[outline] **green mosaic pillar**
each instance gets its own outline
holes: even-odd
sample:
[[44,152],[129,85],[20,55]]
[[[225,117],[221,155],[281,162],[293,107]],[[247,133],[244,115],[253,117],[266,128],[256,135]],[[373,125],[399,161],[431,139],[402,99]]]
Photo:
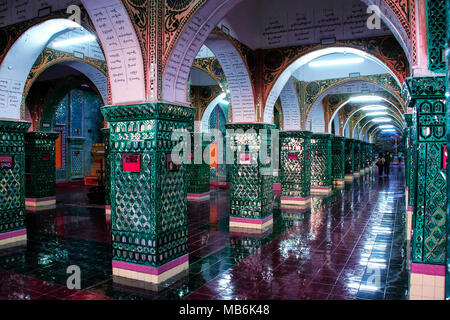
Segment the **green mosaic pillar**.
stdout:
[[[187,200],[187,179],[186,166],[182,163],[178,165],[176,159],[172,157],[172,151],[184,150],[192,128],[194,109],[165,103],[147,103],[136,105],[107,106],[102,108],[105,118],[110,124],[111,192],[111,209],[113,260],[112,264],[115,281],[121,282],[124,278],[158,284],[186,270],[189,266],[188,247]],[[172,141],[174,131],[182,133],[176,141]],[[184,145],[178,142],[184,140]]]
[[363,141],[361,141],[360,144],[360,175],[362,175],[363,176],[366,172],[366,160],[367,156],[366,143]]
[[352,183],[354,178],[354,174],[353,176],[354,170],[354,140],[350,138],[346,138],[345,141],[345,152],[344,150],[345,156],[345,182]]
[[25,149],[26,159],[25,176],[26,198],[25,203],[28,210],[34,211],[40,209],[45,209],[56,206],[56,177],[55,142],[59,135],[58,133],[42,132],[30,132],[25,134]]
[[[411,168],[414,173],[414,178],[410,191],[415,193],[415,200],[413,206],[411,248],[411,256],[410,299],[416,299],[430,298],[435,299],[445,299],[445,275],[447,228],[446,224],[447,216],[447,191],[446,172],[443,159],[446,142],[446,109],[445,98],[446,86],[444,77],[406,78],[403,91],[408,106],[413,108],[413,127],[415,138],[415,148],[411,148],[416,161]],[[433,292],[432,296],[427,297],[429,291]]]
[[322,195],[327,195],[331,193],[332,189],[332,150],[332,140],[334,136],[330,134],[317,133],[312,135],[311,140],[311,194]]
[[368,142],[364,142],[365,148],[365,159],[364,163],[365,173],[368,173],[370,168],[369,164],[370,160],[370,146]]
[[13,246],[26,240],[25,209],[25,133],[32,123],[21,121],[12,121],[0,120],[0,186],[2,191],[0,194],[0,246]]
[[407,221],[407,226],[406,230],[407,234],[407,241],[411,241],[412,226],[412,222],[413,210],[415,195],[414,189],[415,177],[415,165],[414,158],[415,152],[413,152],[417,147],[414,140],[414,134],[415,130],[413,127],[413,121],[412,114],[404,114],[405,121],[407,125],[405,129],[405,146],[406,150],[405,155],[405,171],[406,189],[405,187],[406,195]]
[[[261,231],[273,225],[273,171],[270,162],[272,158],[271,141],[272,130],[276,127],[273,125],[262,123],[241,123],[239,124],[227,124],[227,153],[228,161],[232,161],[230,168],[230,228],[234,229],[237,228],[252,229]],[[263,145],[267,145],[266,150],[260,148]],[[260,156],[260,152],[265,154]]]
[[68,143],[69,155],[69,172],[70,176],[69,181],[79,181],[84,179],[84,160],[83,162],[84,156],[84,144],[87,138],[83,137],[79,137],[73,136],[67,139]]
[[332,173],[333,185],[339,188],[344,187],[345,171],[345,137],[335,136],[332,141]]
[[[188,200],[200,201],[201,200],[206,200],[210,198],[210,167],[203,157],[209,150],[210,141],[210,137],[206,136],[202,133],[191,133],[191,163],[187,165],[188,181],[188,185],[187,194]],[[196,157],[194,155],[196,154],[195,149],[196,140],[201,146],[199,152],[201,154]]]
[[353,172],[354,178],[358,178],[360,177],[361,163],[361,141],[359,140],[354,140],[354,151],[353,156],[354,154],[353,165]]
[[372,148],[371,143],[366,142],[366,171],[368,174],[371,170],[371,166],[372,160],[371,162],[372,156],[372,151],[371,153]]
[[[281,183],[282,185],[281,176],[281,161],[282,163],[281,155],[281,151],[280,149],[279,156],[280,156],[278,160],[279,166],[279,168],[274,168],[274,173],[273,171],[274,178],[273,183],[273,190],[276,191],[280,191],[281,193]],[[281,136],[279,136],[279,145],[281,149]]]
[[110,147],[111,149],[110,142],[110,129],[108,128],[101,129],[103,141],[105,147],[104,160],[104,174],[105,196],[105,211],[106,215],[111,215],[111,170]]
[[376,159],[375,152],[375,145],[376,144],[372,143],[370,145],[370,168],[372,173],[374,173],[375,163],[375,157]]
[[366,173],[370,173],[371,171],[371,143],[367,142],[366,143]]
[[[450,50],[445,50],[446,56],[446,84],[447,88],[445,96],[447,97],[447,106],[450,102]],[[450,26],[448,22],[450,21],[450,0],[446,0],[446,29],[446,48],[450,48]],[[450,300],[450,254],[447,254],[446,261],[446,290],[445,294],[446,300]],[[450,219],[447,219],[447,252],[450,252]],[[450,122],[447,120],[447,151],[450,146]],[[447,176],[449,176],[450,170],[449,161],[447,158]],[[447,197],[450,197],[450,184],[447,184]],[[447,108],[447,119],[450,120],[450,108]],[[447,213],[450,214],[450,205],[447,210]]]
[[281,204],[283,207],[296,206],[301,206],[310,205],[311,197],[310,191],[311,187],[311,169],[310,148],[312,132],[307,131],[284,131],[280,133],[280,142],[281,168],[280,172],[281,184]]

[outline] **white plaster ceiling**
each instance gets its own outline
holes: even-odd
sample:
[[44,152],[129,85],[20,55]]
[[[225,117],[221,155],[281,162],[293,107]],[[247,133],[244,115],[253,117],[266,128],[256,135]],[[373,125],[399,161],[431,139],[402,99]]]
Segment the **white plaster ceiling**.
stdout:
[[193,86],[211,86],[218,85],[218,83],[210,76],[203,71],[199,69],[193,67],[192,69],[191,67],[190,78],[190,85]]
[[58,36],[53,38],[51,42],[48,44],[48,48],[65,52],[73,54],[77,57],[82,58],[85,56],[99,60],[106,61],[98,41],[90,41],[77,44],[68,45],[64,46],[56,46],[54,45],[61,41],[66,41],[70,39],[75,39],[84,37],[92,34],[83,28],[78,28],[73,30],[66,32]]
[[20,0],[22,1],[14,0],[4,0],[0,2],[0,27],[2,27],[16,23],[47,15],[51,12],[67,9],[69,5],[73,4],[77,5],[81,4],[81,0]]
[[205,45],[203,45],[197,55],[195,59],[210,58],[215,57],[214,53]]

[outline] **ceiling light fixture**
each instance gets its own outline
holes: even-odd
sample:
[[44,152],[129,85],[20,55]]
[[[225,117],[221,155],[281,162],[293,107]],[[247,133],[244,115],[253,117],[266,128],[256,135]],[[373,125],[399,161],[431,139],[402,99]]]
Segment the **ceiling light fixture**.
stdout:
[[97,38],[93,35],[87,35],[81,37],[73,38],[65,40],[58,41],[52,44],[54,45],[51,46],[55,47],[55,48],[68,46],[78,44],[95,41],[96,39]]
[[309,65],[311,67],[321,67],[336,66],[341,65],[356,64],[361,63],[365,61],[364,58],[358,57],[356,58],[352,58],[334,59],[330,60],[314,61],[310,62]]
[[372,122],[380,123],[381,122],[391,122],[392,120],[393,119],[385,118],[374,118],[376,119],[372,119]]
[[368,95],[370,96],[359,96],[353,97],[349,99],[349,102],[361,103],[366,102],[375,102],[380,101],[384,98],[377,96],[372,96]]
[[387,114],[389,113],[380,111],[378,112],[371,112],[366,114],[366,116],[380,116],[389,115]]
[[380,105],[369,105],[371,106],[366,106],[362,108],[361,109],[361,110],[368,111],[380,111],[388,109],[388,107]]

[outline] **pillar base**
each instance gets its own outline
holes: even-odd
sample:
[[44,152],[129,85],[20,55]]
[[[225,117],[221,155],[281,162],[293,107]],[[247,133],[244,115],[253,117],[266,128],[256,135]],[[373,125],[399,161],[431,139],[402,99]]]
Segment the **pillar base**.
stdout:
[[272,214],[263,219],[254,219],[246,218],[234,217],[230,217],[229,227],[232,228],[254,229],[259,230],[263,230],[273,225],[273,216]]
[[105,214],[107,215],[111,215],[111,206],[109,205],[105,205]]
[[319,195],[323,196],[324,195],[328,195],[332,193],[332,186],[313,186],[315,187],[311,187],[311,194],[314,195]]
[[158,268],[124,262],[113,260],[112,263],[112,272],[113,276],[155,284],[160,284],[186,270],[189,268],[189,255],[187,254],[166,264]]
[[291,206],[305,206],[311,203],[311,196],[303,197],[287,197],[283,196],[279,199],[281,200],[281,205],[282,207]]
[[204,193],[199,194],[195,193],[188,193],[187,195],[187,199],[193,201],[199,201],[208,200],[210,197],[210,193],[209,191]]
[[346,182],[344,183],[352,183],[354,179],[354,178],[353,174],[346,174],[345,177],[344,181]]
[[360,176],[360,172],[354,172],[353,174],[354,178],[359,178]]
[[445,266],[441,265],[433,265],[417,263],[412,263],[411,267],[409,300],[445,300]]
[[20,245],[27,240],[27,238],[26,229],[22,229],[18,230],[4,233],[0,233],[0,247],[4,248],[5,247],[10,247],[18,245]]
[[247,237],[249,236],[259,238],[263,238],[272,233],[273,231],[273,224],[269,224],[266,228],[262,229],[249,228],[237,227],[229,227],[230,237]]
[[345,179],[335,179],[334,178],[333,183],[336,188],[343,188],[345,184]]
[[56,196],[51,196],[53,197],[37,198],[26,198],[25,201],[26,209],[32,209],[42,207],[48,207],[55,206],[56,204]]

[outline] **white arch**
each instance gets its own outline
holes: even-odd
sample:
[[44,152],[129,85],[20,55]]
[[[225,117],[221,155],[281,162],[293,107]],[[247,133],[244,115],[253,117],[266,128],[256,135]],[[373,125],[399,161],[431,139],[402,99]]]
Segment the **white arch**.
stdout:
[[143,58],[140,45],[135,30],[128,14],[121,0],[82,0],[82,2],[92,20],[103,48],[108,67],[108,74],[110,83],[112,104],[128,103],[135,102],[141,102],[146,100],[146,93]]
[[[378,133],[381,130],[383,130],[375,126],[378,126],[376,125],[372,126],[374,127],[369,128],[367,133],[372,139],[373,141],[373,138],[377,132]],[[397,123],[395,121],[394,124],[393,124],[397,130],[401,133],[401,128],[399,128]],[[370,134],[368,133],[372,130],[373,130]],[[372,128],[376,127],[375,128],[375,129]]]
[[298,59],[286,68],[281,74],[273,86],[266,102],[264,113],[264,122],[273,123],[273,107],[280,94],[282,89],[295,71],[304,65],[319,57],[334,53],[351,53],[372,61],[385,68],[388,72],[395,80],[401,88],[401,84],[399,80],[392,70],[386,66],[383,62],[374,56],[358,49],[347,47],[329,47],[331,48],[320,49],[306,54]]
[[[334,120],[330,120],[334,122],[335,130],[335,136],[340,136],[340,132],[339,128],[340,130],[339,125],[340,127],[339,118],[337,117],[336,116]],[[331,134],[331,131],[330,132]]]
[[380,10],[379,15],[383,21],[391,31],[403,49],[410,65],[412,68],[412,60],[411,56],[412,46],[410,42],[409,38],[406,32],[401,24],[399,20],[394,13],[386,3],[386,1],[382,0],[360,0],[369,6],[376,5]]
[[283,130],[301,130],[301,119],[300,110],[297,93],[294,86],[292,80],[289,80],[281,92],[280,97],[283,113]]
[[323,105],[320,101],[316,101],[316,102],[312,107],[308,115],[307,116],[306,125],[305,123],[306,129],[316,133],[325,133],[325,120],[324,109]]
[[17,39],[6,55],[0,67],[0,118],[17,119],[21,119],[21,104],[26,80],[36,60],[53,37],[63,33],[73,28],[81,27],[76,23],[66,19],[53,19],[34,26],[29,29]]
[[[356,137],[356,130],[359,123],[364,119],[370,116],[366,115],[365,116],[358,120],[353,129],[353,137]],[[381,118],[388,117],[392,118],[396,123],[399,120],[392,114],[388,114],[386,115],[380,116]],[[358,138],[362,137],[363,130],[365,126],[371,122],[372,121],[368,121],[361,129],[361,130],[358,135],[357,133]]]
[[231,103],[233,107],[232,112],[233,123],[246,122],[253,122],[256,120],[253,90],[252,85],[248,71],[240,54],[231,42],[220,36],[214,35],[210,35],[204,44],[214,53],[224,72],[228,84],[228,88],[230,95]]
[[[352,112],[346,120],[346,121],[344,124],[344,129],[348,124],[348,123],[352,116],[358,112],[360,112],[364,106],[365,105],[361,105],[361,108],[359,108]],[[331,118],[332,120],[334,117],[340,109],[350,102],[351,98],[340,105],[333,114]],[[400,110],[399,110],[397,106],[388,100],[382,97],[380,97],[380,99],[388,103],[396,109],[400,115],[402,114]],[[331,130],[330,124],[329,126],[329,130]]]
[[[340,109],[350,102],[350,99],[343,103],[335,110],[331,116],[330,121],[330,122],[328,125],[328,130],[331,130],[331,122],[337,115]],[[401,114],[403,114],[402,113],[398,107],[390,101],[385,98],[381,97],[380,96],[381,100],[382,100],[388,103],[392,106]],[[357,110],[353,111],[347,119],[344,125],[344,128],[347,124],[349,118],[350,119],[355,113],[360,111],[361,109],[355,109]],[[395,99],[400,103],[402,102],[398,100],[397,97],[394,96]],[[326,95],[326,93],[325,92],[322,96]],[[382,88],[388,92],[386,89]],[[362,109],[364,106],[361,106]],[[317,99],[320,100],[320,99],[321,98]]]
[[350,138],[350,132],[348,127],[345,128],[345,126],[343,130],[344,132],[344,137]]
[[[129,102],[140,102],[145,100],[145,83],[142,53],[134,28],[124,7],[120,0],[113,0],[93,1],[83,0],[82,2],[91,17],[104,50],[108,68],[112,100],[113,104]],[[21,119],[21,104],[27,77],[37,58],[52,39],[64,33],[77,28],[82,28],[79,24],[67,19],[58,18],[45,21],[30,28],[19,37],[8,51],[0,67],[0,118]]]
[[219,103],[223,98],[223,96],[221,95],[219,95],[210,103],[203,114],[201,121],[201,125],[200,132],[208,132],[209,130],[209,119],[211,115],[212,112]]
[[208,0],[193,16],[178,37],[174,47],[166,64],[162,79],[162,100],[183,104],[187,104],[187,82],[191,67],[195,58],[201,47],[211,32],[228,12],[239,3],[244,0]]
[[108,103],[108,80],[106,76],[99,70],[93,66],[83,62],[79,61],[64,61],[59,63],[60,64],[66,65],[84,74],[95,86],[98,90],[105,105]]
[[[171,52],[163,73],[162,94],[163,100],[174,102],[186,103],[187,96],[186,92],[188,75],[193,62],[203,43],[214,28],[227,14],[231,9],[244,0],[208,0],[204,5],[196,11],[177,39],[174,47]],[[405,31],[402,27],[397,18],[387,6],[384,1],[376,0],[360,0],[367,4],[379,4],[381,11],[381,18],[399,41],[407,56],[410,62],[410,48],[409,41]],[[277,99],[281,91],[289,77],[284,77],[283,83],[280,88],[276,88],[275,98],[272,97],[273,103],[269,108],[273,109],[273,105]],[[272,109],[269,114],[273,113]],[[399,80],[394,76],[397,81]]]

